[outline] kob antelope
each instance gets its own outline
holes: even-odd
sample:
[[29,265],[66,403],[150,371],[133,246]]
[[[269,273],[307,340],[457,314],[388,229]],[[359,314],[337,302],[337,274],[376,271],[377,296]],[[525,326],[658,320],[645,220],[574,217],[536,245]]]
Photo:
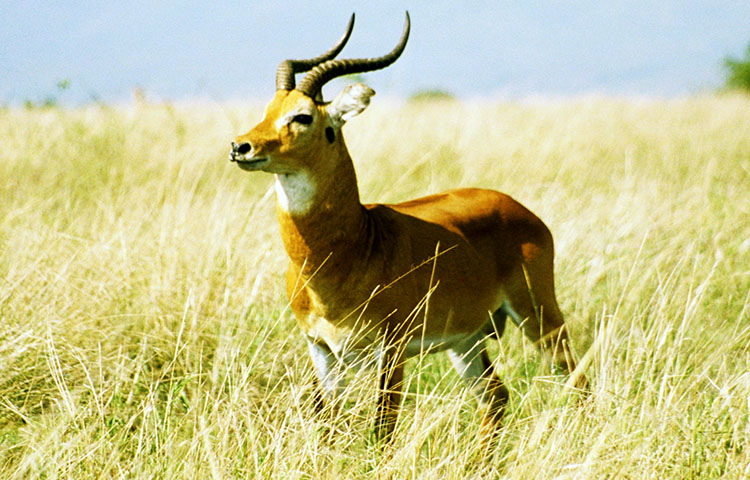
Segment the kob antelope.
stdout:
[[[477,390],[486,425],[491,428],[499,419],[509,396],[506,388],[495,373],[483,343],[489,337],[500,339],[508,316],[532,342],[550,354],[561,371],[570,372],[575,368],[567,333],[554,293],[552,236],[543,222],[526,208],[505,194],[483,189],[458,189],[398,204],[361,204],[353,164],[340,130],[346,121],[365,110],[375,92],[363,84],[349,85],[330,102],[323,102],[321,87],[335,77],[385,68],[397,60],[405,48],[411,24],[407,11],[404,31],[396,47],[382,58],[334,60],[352,33],[353,14],[345,34],[333,48],[314,59],[282,61],[277,70],[275,96],[266,107],[264,117],[256,126],[233,141],[230,160],[244,170],[274,173],[278,216],[283,242],[290,261],[287,277],[287,293],[297,321],[305,336],[323,395],[332,400],[343,385],[333,367],[351,357],[346,353],[380,345],[380,388],[377,430],[382,436],[390,437],[400,401],[404,358],[426,350],[446,350],[459,375]],[[297,86],[294,74],[308,72]],[[582,375],[578,385],[586,385]]]

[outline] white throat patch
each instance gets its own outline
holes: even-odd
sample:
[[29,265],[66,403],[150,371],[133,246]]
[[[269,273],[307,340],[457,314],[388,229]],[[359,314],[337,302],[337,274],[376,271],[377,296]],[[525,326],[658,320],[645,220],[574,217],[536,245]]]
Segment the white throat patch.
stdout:
[[292,214],[303,214],[309,211],[313,204],[316,191],[316,186],[305,172],[299,172],[292,174],[276,174],[275,188],[279,205],[286,212]]

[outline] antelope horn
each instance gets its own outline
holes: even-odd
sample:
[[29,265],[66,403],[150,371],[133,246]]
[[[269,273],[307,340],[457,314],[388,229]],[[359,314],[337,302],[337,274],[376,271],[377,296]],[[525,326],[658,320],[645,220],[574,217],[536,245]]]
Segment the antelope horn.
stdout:
[[281,62],[277,68],[276,79],[276,86],[277,90],[293,90],[295,87],[295,79],[294,74],[302,72],[306,72],[321,63],[332,59],[339,54],[346,44],[352,32],[355,18],[354,12],[350,18],[347,28],[344,34],[336,44],[328,51],[314,58],[299,60],[288,59]]
[[315,66],[300,82],[299,86],[296,89],[311,98],[317,98],[320,93],[322,86],[329,81],[337,77],[349,74],[361,73],[385,68],[395,62],[401,55],[406,45],[410,30],[410,18],[407,10],[404,29],[401,37],[395,48],[389,53],[381,57],[375,58],[351,59],[328,60]]

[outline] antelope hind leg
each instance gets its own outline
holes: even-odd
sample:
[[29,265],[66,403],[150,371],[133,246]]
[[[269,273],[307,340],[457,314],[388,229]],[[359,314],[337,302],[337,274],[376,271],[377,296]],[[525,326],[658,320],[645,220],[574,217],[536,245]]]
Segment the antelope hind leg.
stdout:
[[509,393],[502,381],[497,375],[490,361],[486,351],[482,334],[471,338],[448,350],[448,355],[456,371],[469,386],[474,390],[483,411],[482,427],[483,441],[485,448],[490,447],[494,442],[495,435],[509,399]]

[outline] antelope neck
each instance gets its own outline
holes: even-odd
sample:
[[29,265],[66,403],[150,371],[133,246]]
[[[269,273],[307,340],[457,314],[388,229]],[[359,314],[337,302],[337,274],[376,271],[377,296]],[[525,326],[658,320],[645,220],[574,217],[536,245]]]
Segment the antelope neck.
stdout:
[[314,270],[325,262],[326,266],[344,267],[345,259],[362,242],[367,223],[365,208],[360,203],[355,172],[350,160],[336,170],[336,175],[316,175],[308,171],[276,175],[277,212],[284,244],[291,261],[305,271]]

